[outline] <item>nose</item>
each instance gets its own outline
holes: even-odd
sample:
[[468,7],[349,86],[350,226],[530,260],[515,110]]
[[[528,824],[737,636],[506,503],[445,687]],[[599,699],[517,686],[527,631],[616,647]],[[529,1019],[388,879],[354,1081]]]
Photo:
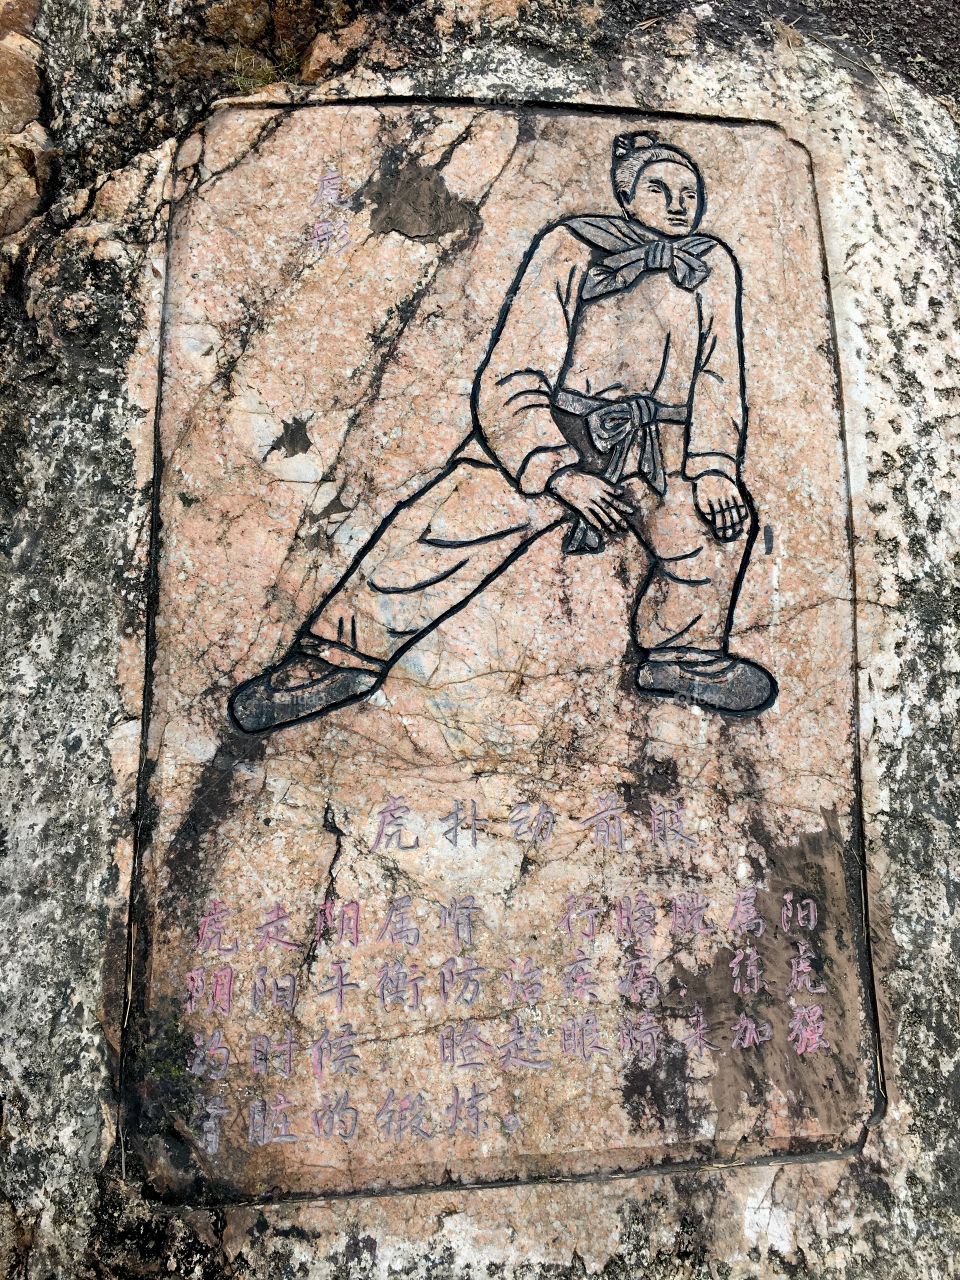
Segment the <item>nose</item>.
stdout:
[[686,201],[681,193],[668,192],[667,205],[667,210],[668,214],[686,214]]

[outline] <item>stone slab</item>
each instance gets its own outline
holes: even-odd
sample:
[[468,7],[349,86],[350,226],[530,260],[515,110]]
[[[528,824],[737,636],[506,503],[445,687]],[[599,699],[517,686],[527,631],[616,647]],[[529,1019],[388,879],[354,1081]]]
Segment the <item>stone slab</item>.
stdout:
[[[855,1148],[876,1106],[875,1052],[863,948],[853,670],[855,645],[842,425],[816,202],[806,154],[773,126],[581,111],[372,104],[222,111],[183,146],[168,268],[159,446],[161,551],[146,786],[153,826],[141,857],[135,926],[141,953],[128,1046],[127,1130],[162,1195],[230,1199],[615,1174],[684,1163],[834,1155]],[[718,715],[694,703],[638,694],[634,609],[653,562],[638,535],[606,536],[603,554],[571,554],[566,508],[470,456],[463,483],[430,510],[434,545],[486,537],[497,501],[540,534],[458,612],[406,649],[369,699],[271,734],[244,734],[226,718],[230,691],[280,661],[294,637],[393,515],[421,510],[424,488],[450,482],[449,461],[486,412],[474,389],[519,269],[545,227],[582,215],[618,216],[609,170],[615,138],[647,130],[694,159],[704,178],[710,285],[681,291],[702,324],[692,363],[702,388],[734,378],[739,364],[708,368],[715,328],[704,320],[703,297],[742,277],[742,364],[748,414],[742,472],[757,512],[757,541],[738,581],[729,647],[775,675],[777,696],[759,715]],[[684,427],[663,419],[659,431],[669,493],[682,481]],[[407,536],[409,574],[380,595],[401,598],[423,579],[423,522]],[[668,292],[631,319],[648,344],[671,329]],[[643,592],[652,629],[674,616],[661,578]],[[661,264],[624,295],[680,288]],[[627,323],[592,358],[632,351]],[[366,637],[379,620],[353,600],[351,623]],[[698,553],[720,577],[716,538]],[[655,491],[648,457],[638,503]]]

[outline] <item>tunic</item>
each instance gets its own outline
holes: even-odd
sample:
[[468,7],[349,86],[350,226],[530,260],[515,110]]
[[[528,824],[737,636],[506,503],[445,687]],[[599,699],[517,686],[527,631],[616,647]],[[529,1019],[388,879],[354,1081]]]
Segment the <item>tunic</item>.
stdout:
[[[389,664],[474,597],[538,538],[573,519],[569,510],[545,491],[556,470],[573,466],[600,472],[605,461],[582,420],[557,405],[647,396],[654,421],[632,439],[622,468],[622,488],[634,505],[630,526],[650,555],[651,571],[639,587],[633,626],[639,648],[698,655],[724,653],[742,569],[756,533],[756,519],[740,477],[746,427],[738,265],[725,245],[702,235],[675,244],[657,239],[625,219],[596,216],[566,220],[542,232],[534,241],[504,304],[473,389],[474,430],[438,477],[389,516],[303,629],[328,643],[333,660],[340,649]],[[733,542],[720,542],[694,509],[692,482],[710,472],[737,483],[752,512],[747,536]]]

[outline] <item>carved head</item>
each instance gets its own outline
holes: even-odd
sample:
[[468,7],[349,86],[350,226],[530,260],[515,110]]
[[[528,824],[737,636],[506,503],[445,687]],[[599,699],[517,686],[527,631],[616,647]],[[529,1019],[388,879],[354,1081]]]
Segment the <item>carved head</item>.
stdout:
[[693,160],[681,150],[661,142],[648,133],[618,134],[613,143],[612,178],[617,199],[626,215],[650,231],[672,238],[688,236],[698,227],[705,209],[706,200],[702,175]]

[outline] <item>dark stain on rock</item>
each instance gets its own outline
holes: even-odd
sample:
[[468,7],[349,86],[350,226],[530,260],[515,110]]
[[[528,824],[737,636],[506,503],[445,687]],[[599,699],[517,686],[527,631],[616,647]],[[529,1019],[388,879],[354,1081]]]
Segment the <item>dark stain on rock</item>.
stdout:
[[207,834],[216,831],[222,818],[228,817],[232,804],[233,778],[238,765],[262,759],[267,745],[260,739],[251,740],[239,734],[230,734],[221,743],[212,759],[202,770],[183,820],[163,858],[169,871],[169,891],[158,905],[159,915],[165,926],[182,918],[185,907],[192,908],[205,899],[210,881],[217,869],[210,866],[203,852]]
[[[111,1165],[99,1178],[100,1194],[97,1215],[97,1233],[87,1259],[87,1274],[106,1280],[139,1280],[163,1274],[189,1275],[196,1280],[229,1280],[249,1273],[241,1260],[232,1260],[223,1246],[224,1216],[219,1210],[194,1210],[184,1215],[159,1213],[139,1202],[118,1178],[118,1171]],[[78,1260],[77,1273],[84,1264]]]
[[340,515],[348,515],[354,509],[342,502],[339,491],[317,514],[317,520],[324,519],[333,518]]
[[441,174],[436,168],[422,166],[401,147],[387,148],[382,160],[379,174],[365,189],[363,194],[372,206],[370,221],[373,234],[382,235],[395,232],[409,239],[434,242],[451,233],[472,232],[479,224],[479,213],[473,204],[459,199],[448,190]]
[[339,527],[343,517],[348,516],[352,509],[342,503],[339,492],[317,513],[306,512],[302,529],[298,536],[306,549],[312,551],[328,547],[332,534],[327,522],[334,521],[334,528]]
[[264,458],[281,449],[287,458],[305,454],[310,448],[312,443],[307,431],[307,427],[312,415],[305,417],[294,416],[291,420],[282,421],[282,432],[272,443]]
[[331,1274],[338,1276],[345,1275],[363,1277],[372,1276],[377,1257],[378,1248],[376,1239],[367,1234],[361,1234],[355,1228],[351,1228],[342,1249],[335,1250],[328,1254],[326,1260],[332,1268]]
[[517,113],[518,125],[517,139],[519,145],[535,141],[537,137],[537,116],[531,112],[522,110]]
[[633,1057],[624,1069],[622,1093],[625,1108],[635,1128],[641,1132],[648,1128],[652,1114],[662,1128],[667,1117],[675,1119],[681,1133],[690,1132],[693,1126],[688,1090],[687,1052],[683,1044],[668,1040],[652,1065],[647,1065],[638,1054]]

